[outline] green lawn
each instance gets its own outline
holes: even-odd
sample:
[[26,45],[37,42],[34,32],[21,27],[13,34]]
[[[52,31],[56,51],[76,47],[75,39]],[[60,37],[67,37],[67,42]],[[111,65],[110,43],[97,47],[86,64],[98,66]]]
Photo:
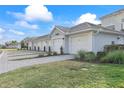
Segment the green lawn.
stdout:
[[36,88],[43,87],[82,87],[124,87],[124,65],[120,64],[121,65],[113,64],[99,64],[83,62],[69,61],[65,61],[61,62],[58,62],[46,64],[31,66],[33,67],[27,67],[19,69],[6,73],[0,75],[0,87],[38,87]]

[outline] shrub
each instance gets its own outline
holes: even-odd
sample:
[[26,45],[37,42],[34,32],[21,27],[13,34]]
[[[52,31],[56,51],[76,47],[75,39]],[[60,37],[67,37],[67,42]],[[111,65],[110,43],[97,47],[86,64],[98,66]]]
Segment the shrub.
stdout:
[[53,55],[58,55],[57,52],[56,53],[54,50]]
[[51,56],[52,54],[52,52],[48,52],[48,56]]
[[85,54],[86,52],[81,50],[79,51],[78,52],[76,56],[75,54],[75,58],[79,60],[84,60],[85,56]]
[[92,52],[87,52],[85,55],[85,56],[84,60],[87,61],[92,62],[90,61],[94,61],[96,57],[94,53]]
[[118,50],[117,51],[113,51],[108,53],[105,57],[101,58],[101,62],[110,63],[120,64],[124,63],[124,51]]
[[94,53],[92,52],[86,52],[81,50],[79,51],[78,52],[76,56],[75,55],[76,59],[84,61],[89,61],[87,62],[91,61],[94,61],[96,57]]
[[106,52],[97,52],[97,60],[98,60],[105,56],[106,54]]

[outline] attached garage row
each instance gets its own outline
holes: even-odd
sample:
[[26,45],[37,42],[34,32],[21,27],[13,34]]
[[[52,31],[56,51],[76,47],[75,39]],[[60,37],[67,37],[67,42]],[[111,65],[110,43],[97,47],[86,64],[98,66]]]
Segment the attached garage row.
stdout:
[[69,53],[74,54],[76,53],[80,50],[91,51],[92,49],[92,33],[84,33],[82,34],[78,35],[80,34],[76,35],[71,35],[69,39]]

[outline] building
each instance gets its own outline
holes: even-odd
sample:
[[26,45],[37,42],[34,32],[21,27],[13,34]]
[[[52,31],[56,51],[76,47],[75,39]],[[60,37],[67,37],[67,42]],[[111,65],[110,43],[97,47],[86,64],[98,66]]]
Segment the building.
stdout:
[[21,49],[21,44],[18,42],[14,43],[8,42],[5,44],[5,48],[14,49]]
[[53,51],[60,53],[60,48],[63,48],[64,53],[68,53],[73,54],[77,53],[77,51],[82,50],[87,51],[91,51],[95,53],[100,52],[98,51],[103,51],[105,45],[118,44],[124,44],[124,9],[120,10],[102,17],[99,19],[101,19],[101,23],[100,25],[96,25],[91,23],[86,22],[75,26],[71,27],[55,26],[52,31],[51,31],[49,35],[42,36],[36,37],[32,39],[29,39],[28,43],[27,41],[28,48],[29,50],[44,51],[48,51],[49,49],[49,48]]

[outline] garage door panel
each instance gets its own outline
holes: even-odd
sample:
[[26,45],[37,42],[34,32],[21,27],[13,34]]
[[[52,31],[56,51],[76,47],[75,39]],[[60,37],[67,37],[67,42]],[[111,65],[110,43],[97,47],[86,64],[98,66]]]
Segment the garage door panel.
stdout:
[[60,49],[62,45],[63,47],[63,40],[61,39],[54,39],[53,42],[53,50],[59,53],[60,53]]
[[76,54],[74,53],[76,53],[80,50],[83,50],[88,51],[89,49],[88,45],[89,47],[89,38],[87,36],[83,36],[81,37],[72,37],[70,41],[71,41],[70,48],[70,53]]

